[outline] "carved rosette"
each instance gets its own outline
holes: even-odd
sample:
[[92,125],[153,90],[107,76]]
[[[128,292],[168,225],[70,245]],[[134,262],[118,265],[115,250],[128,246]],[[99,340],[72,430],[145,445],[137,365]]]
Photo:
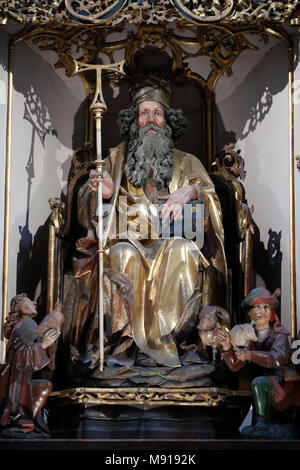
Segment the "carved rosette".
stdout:
[[74,20],[80,22],[87,23],[100,24],[104,24],[112,18],[117,16],[127,2],[127,0],[100,0],[96,1],[92,0],[65,0],[65,6],[67,15]]

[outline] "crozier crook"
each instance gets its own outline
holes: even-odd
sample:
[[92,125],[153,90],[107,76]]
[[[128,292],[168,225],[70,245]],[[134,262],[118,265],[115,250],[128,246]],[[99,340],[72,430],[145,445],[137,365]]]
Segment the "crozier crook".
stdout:
[[103,114],[108,110],[103,97],[102,84],[102,71],[106,71],[113,72],[113,76],[124,75],[124,68],[125,60],[114,64],[103,65],[87,64],[74,60],[75,68],[73,75],[87,71],[96,70],[96,82],[94,98],[90,106],[90,111],[93,116],[95,121],[96,143],[96,156],[95,165],[100,177],[98,181],[98,199],[97,203],[98,225],[98,250],[99,272],[99,294],[98,298],[99,302],[99,367],[100,371],[103,371],[104,363],[104,284],[103,280],[104,276],[104,251],[103,220],[102,215],[103,211],[102,192],[102,181],[104,161],[102,157],[102,146],[101,123]]

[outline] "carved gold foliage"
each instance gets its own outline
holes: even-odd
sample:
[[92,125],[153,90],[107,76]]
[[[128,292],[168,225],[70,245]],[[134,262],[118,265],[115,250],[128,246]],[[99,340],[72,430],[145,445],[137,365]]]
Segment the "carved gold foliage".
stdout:
[[43,0],[35,1],[10,0],[0,2],[0,23],[13,22],[36,24],[43,24],[56,22],[84,24],[114,25],[126,22],[137,24],[159,24],[171,22],[190,22],[199,24],[226,23],[251,23],[283,22],[291,18],[295,12],[298,4],[297,0],[282,1],[240,0],[137,0]]
[[81,62],[90,63],[94,62],[102,46],[105,42],[105,37],[108,32],[103,29],[96,28],[92,28],[85,26],[76,27],[61,25],[57,25],[50,28],[41,26],[26,30],[23,35],[24,39],[29,39],[42,50],[49,50],[55,52],[58,60],[55,64],[55,68],[65,68],[67,76],[71,76],[74,70],[74,59]]
[[168,52],[172,60],[172,69],[178,71],[180,68],[184,73],[188,73],[188,67],[187,62],[189,58],[193,58],[201,56],[209,56],[211,59],[211,73],[207,83],[211,82],[212,88],[214,88],[217,78],[222,74],[231,75],[231,66],[244,49],[248,49],[257,50],[256,46],[250,43],[243,33],[239,33],[229,28],[221,27],[208,28],[203,25],[193,29],[189,29],[189,36],[174,33],[172,30],[158,25],[154,26],[145,26],[141,25],[136,33],[129,33],[125,49],[125,56],[126,62],[132,71],[135,67],[135,53],[138,51],[156,50],[162,52]]
[[3,25],[8,22],[31,23],[49,23],[55,21],[59,21],[62,17],[62,13],[64,10],[64,0],[42,0],[35,2],[18,0],[0,1],[0,21]]
[[51,210],[50,221],[53,226],[55,230],[56,234],[59,234],[62,226],[64,223],[63,215],[62,213],[64,209],[64,203],[59,199],[61,198],[50,198],[48,201]]
[[149,408],[164,405],[203,406],[208,406],[212,407],[217,406],[226,401],[229,401],[237,397],[241,398],[250,396],[251,392],[240,392],[216,388],[178,389],[148,388],[89,388],[76,388],[51,393],[50,398],[57,400],[67,399],[75,403],[87,405],[108,404],[123,404],[145,408]]
[[[116,62],[115,54],[122,55],[126,62],[129,71],[134,72],[136,65],[136,53],[147,53],[155,51],[170,57],[172,71],[181,71],[186,77],[189,73],[188,59],[207,55],[211,60],[211,72],[207,80],[207,87],[213,91],[219,78],[223,74],[230,76],[232,65],[240,54],[246,49],[257,49],[246,37],[247,31],[244,27],[241,33],[237,28],[226,26],[209,28],[205,26],[189,26],[189,34],[176,32],[172,29],[161,25],[142,25],[134,31],[126,32],[124,26],[117,26],[113,28],[108,28],[85,26],[56,25],[51,27],[40,26],[24,28],[23,39],[31,39],[42,50],[50,50],[55,52],[57,56],[56,68],[64,68],[67,76],[71,76],[74,70],[74,60],[86,63],[96,63],[100,53],[107,56],[109,64]],[[93,93],[93,82],[87,73],[81,75],[86,88],[87,95]],[[118,31],[119,37],[118,41],[111,41],[110,36],[113,31]],[[256,32],[265,42],[268,36],[257,28]],[[251,33],[255,28],[251,26]]]
[[123,7],[127,0],[100,0],[96,1],[92,0],[65,0],[65,6],[67,11],[73,19],[82,21],[86,22],[97,23],[105,23],[109,17],[109,19],[117,15]]
[[251,22],[266,22],[270,21],[279,22],[283,22],[289,19],[296,9],[298,4],[298,0],[284,1],[271,1],[271,0],[262,2],[257,0],[253,2],[253,1],[238,0],[235,13],[232,19],[235,20]]
[[266,1],[256,0],[218,0],[214,1],[210,0],[173,0],[174,5],[187,20],[198,23],[215,23],[219,22],[228,23],[240,23],[249,22],[253,23],[274,22],[283,22],[290,18],[296,9],[298,3],[297,0],[285,1],[287,2],[267,0]]
[[170,23],[182,20],[182,18],[178,10],[174,6],[171,0],[161,0],[158,2],[151,2],[147,0],[141,2],[129,1],[127,5],[113,21],[111,25],[115,25],[123,23],[130,23],[139,25],[143,23],[148,25],[150,24],[154,25],[164,23]]
[[213,1],[209,0],[173,0],[173,3],[177,9],[178,8],[182,15],[187,19],[191,21],[198,22],[207,22],[205,23],[219,22],[229,17],[234,11],[235,4],[234,0],[217,0]]

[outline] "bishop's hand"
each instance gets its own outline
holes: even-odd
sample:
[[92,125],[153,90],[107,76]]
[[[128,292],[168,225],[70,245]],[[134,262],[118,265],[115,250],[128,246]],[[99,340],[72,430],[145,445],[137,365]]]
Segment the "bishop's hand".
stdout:
[[[114,192],[114,184],[112,179],[108,172],[104,169],[102,176],[102,189],[103,199],[110,199],[112,196]],[[98,186],[101,175],[96,170],[92,170],[90,171],[89,186],[92,192],[98,192]]]
[[185,205],[190,201],[196,199],[198,195],[196,187],[193,185],[187,185],[189,186],[184,186],[170,194],[165,196],[159,196],[158,199],[167,200],[161,209],[160,216],[164,224],[170,216],[170,224],[175,220],[179,220]]

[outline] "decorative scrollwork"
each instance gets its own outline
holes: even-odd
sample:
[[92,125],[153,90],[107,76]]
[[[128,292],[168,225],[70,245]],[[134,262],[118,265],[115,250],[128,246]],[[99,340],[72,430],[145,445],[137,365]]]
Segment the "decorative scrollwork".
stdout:
[[97,1],[91,0],[65,0],[65,6],[67,11],[71,16],[73,18],[85,23],[104,23],[117,15],[126,4],[127,0],[101,0]]
[[177,21],[198,24],[233,23],[274,23],[283,22],[291,18],[296,12],[298,0],[280,1],[264,0],[45,0],[33,1],[10,0],[0,3],[0,23],[4,24],[8,22],[31,23],[31,24],[62,23],[105,25],[115,25],[126,22],[137,24],[159,24]]
[[61,20],[65,8],[64,4],[64,0],[41,0],[38,2],[25,2],[21,0],[10,0],[8,1],[0,2],[0,23],[5,24],[9,22],[30,23],[34,24],[39,23],[43,24]]
[[150,0],[145,0],[141,2],[134,0],[129,0],[128,3],[118,16],[114,18],[112,25],[116,25],[124,22],[139,25],[143,23],[157,25],[155,24],[170,23],[181,20],[182,18],[178,10],[174,6],[171,0],[160,0],[152,3]]
[[279,1],[275,1],[267,0],[269,1],[238,0],[237,2],[236,11],[233,20],[237,19],[242,22],[244,21],[257,23],[266,22],[283,22],[289,19],[295,11],[298,4],[298,0],[293,0],[285,2]]
[[174,6],[180,11],[181,15],[189,21],[200,24],[202,23],[231,22],[250,22],[254,23],[271,22],[283,22],[290,18],[297,6],[298,0],[292,0],[287,2],[267,0],[266,1],[258,0],[173,0]]
[[55,68],[64,68],[67,76],[71,76],[74,70],[74,59],[81,62],[90,63],[94,62],[100,49],[105,41],[105,37],[107,33],[104,29],[93,28],[86,26],[76,26],[56,25],[49,28],[43,26],[37,27],[33,30],[26,30],[23,39],[30,38],[34,44],[38,44],[39,48],[43,51],[49,50],[54,51],[57,55],[58,60],[55,64]]
[[59,234],[62,226],[63,226],[64,222],[63,216],[64,204],[61,200],[60,198],[49,198],[48,201],[51,210],[50,221],[52,225],[54,228],[56,234]]
[[234,0],[218,0],[214,1],[210,0],[173,0],[174,5],[187,20],[198,23],[206,23],[219,22],[229,17],[234,11],[235,4]]
[[180,389],[137,388],[101,388],[77,388],[51,393],[50,399],[59,400],[65,399],[70,400],[74,403],[80,403],[86,405],[108,404],[113,405],[124,404],[148,409],[152,407],[169,405],[202,406],[207,406],[211,407],[218,406],[225,401],[232,401],[237,397],[246,399],[252,394],[249,392],[240,392],[216,388]]
[[[239,55],[246,49],[258,49],[245,37],[246,29],[241,33],[236,32],[232,27],[227,26],[208,28],[206,26],[192,27],[189,35],[177,34],[172,30],[161,25],[142,25],[135,31],[126,32],[121,25],[114,28],[120,35],[120,40],[113,42],[108,40],[113,28],[107,28],[84,26],[57,25],[47,28],[43,26],[28,28],[22,39],[30,38],[42,50],[51,50],[57,54],[58,60],[54,67],[59,68],[65,68],[67,76],[71,76],[74,70],[74,59],[86,63],[94,63],[99,53],[106,56],[106,60],[112,63],[117,61],[115,54],[124,58],[128,68],[131,72],[135,71],[136,52],[146,53],[150,51],[151,55],[154,50],[169,57],[172,71],[188,71],[188,59],[207,55],[211,60],[211,71],[206,81],[209,89],[214,90],[218,80],[222,74],[230,76],[232,72],[231,67]],[[93,92],[93,83],[86,74],[85,83],[87,95]],[[267,37],[262,39],[267,42]]]

